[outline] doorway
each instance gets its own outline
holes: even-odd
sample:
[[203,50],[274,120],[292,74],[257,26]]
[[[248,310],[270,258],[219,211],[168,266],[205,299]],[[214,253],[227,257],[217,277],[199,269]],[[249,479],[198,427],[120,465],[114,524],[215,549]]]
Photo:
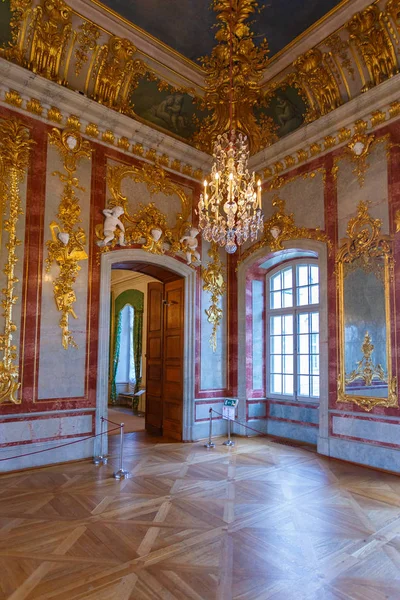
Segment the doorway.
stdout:
[[[180,291],[172,288],[168,290],[167,297],[163,296],[164,303],[161,312],[167,324],[168,334],[162,345],[163,349],[167,344],[171,363],[167,362],[168,370],[165,374],[165,388],[169,405],[163,408],[161,432],[184,441],[192,441],[192,431],[194,415],[194,383],[196,275],[196,271],[180,261],[164,255],[157,256],[138,249],[126,249],[103,254],[101,262],[99,333],[96,417],[96,432],[100,432],[101,416],[107,416],[109,392],[109,346],[111,330],[111,299],[110,294],[112,270],[120,268],[128,269],[151,276],[164,285],[180,280]],[[182,296],[181,336],[179,341],[175,329],[177,314],[176,308],[177,294]],[[180,383],[181,395],[180,403],[176,402],[177,390],[177,370],[181,370],[182,376]],[[159,430],[160,417],[158,421],[154,418],[145,419],[145,423]],[[182,349],[180,364],[177,364],[176,348],[181,344]],[[176,421],[180,421],[179,434],[177,434]],[[150,392],[154,392],[154,385],[150,387]],[[158,414],[152,407],[152,415]],[[149,391],[146,387],[146,397]]]

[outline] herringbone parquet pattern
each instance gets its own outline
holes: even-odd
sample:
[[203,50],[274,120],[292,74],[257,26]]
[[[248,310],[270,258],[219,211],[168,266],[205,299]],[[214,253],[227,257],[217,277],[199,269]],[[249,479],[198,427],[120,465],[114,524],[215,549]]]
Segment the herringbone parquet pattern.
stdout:
[[[128,434],[125,467],[131,471],[132,479],[118,482],[110,477],[117,463],[111,459],[109,466],[97,467],[87,462],[52,467],[1,477],[0,485],[0,598],[11,600],[389,600],[400,600],[400,478],[326,459],[309,451],[271,443],[263,439],[239,439],[234,450],[220,446],[208,451],[199,444],[167,443],[138,434]],[[113,449],[118,441],[115,437],[111,442]]]

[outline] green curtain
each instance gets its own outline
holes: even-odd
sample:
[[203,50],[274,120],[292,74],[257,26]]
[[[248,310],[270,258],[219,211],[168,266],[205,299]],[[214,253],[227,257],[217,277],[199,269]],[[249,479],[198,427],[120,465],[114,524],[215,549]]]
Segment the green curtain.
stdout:
[[117,398],[116,377],[120,352],[120,347],[122,327],[122,311],[120,311],[116,316],[115,330],[114,334],[113,355],[112,368],[111,391],[111,399],[112,405],[116,403]]
[[133,340],[133,353],[134,357],[135,379],[135,393],[140,389],[142,378],[142,349],[143,327],[143,311],[135,310],[134,315]]
[[122,326],[122,311],[126,304],[130,304],[134,310],[133,345],[135,368],[135,393],[140,387],[142,378],[141,373],[142,346],[143,326],[144,293],[134,289],[129,289],[121,293],[115,300],[114,308],[116,321],[113,348],[111,390],[111,400],[114,404],[117,399],[116,377],[120,350],[120,345]]

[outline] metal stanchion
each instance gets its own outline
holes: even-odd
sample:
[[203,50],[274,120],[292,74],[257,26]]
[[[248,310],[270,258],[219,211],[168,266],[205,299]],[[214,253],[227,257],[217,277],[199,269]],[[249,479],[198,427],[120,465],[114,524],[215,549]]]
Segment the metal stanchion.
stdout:
[[208,443],[203,446],[206,448],[214,448],[215,446],[215,445],[212,441],[212,408],[210,408],[209,411],[209,436]]
[[108,458],[103,454],[104,440],[103,442],[104,434],[104,417],[101,417],[101,424],[100,445],[100,455],[96,456],[93,458],[93,462],[95,465],[106,464],[108,463]]
[[223,441],[223,445],[229,446],[231,447],[235,445],[235,444],[231,439],[231,421],[232,420],[228,419],[228,438],[224,443]]
[[120,447],[119,466],[119,470],[113,473],[113,477],[118,480],[129,478],[130,474],[129,472],[123,469],[123,458],[124,436],[124,423],[121,423],[120,428],[121,426],[120,433]]

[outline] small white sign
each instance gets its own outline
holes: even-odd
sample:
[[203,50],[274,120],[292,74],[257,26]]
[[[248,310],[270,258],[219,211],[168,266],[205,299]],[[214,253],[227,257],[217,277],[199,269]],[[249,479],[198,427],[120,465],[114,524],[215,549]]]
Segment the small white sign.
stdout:
[[235,420],[235,406],[223,406],[223,414],[222,412],[223,419],[230,420]]

